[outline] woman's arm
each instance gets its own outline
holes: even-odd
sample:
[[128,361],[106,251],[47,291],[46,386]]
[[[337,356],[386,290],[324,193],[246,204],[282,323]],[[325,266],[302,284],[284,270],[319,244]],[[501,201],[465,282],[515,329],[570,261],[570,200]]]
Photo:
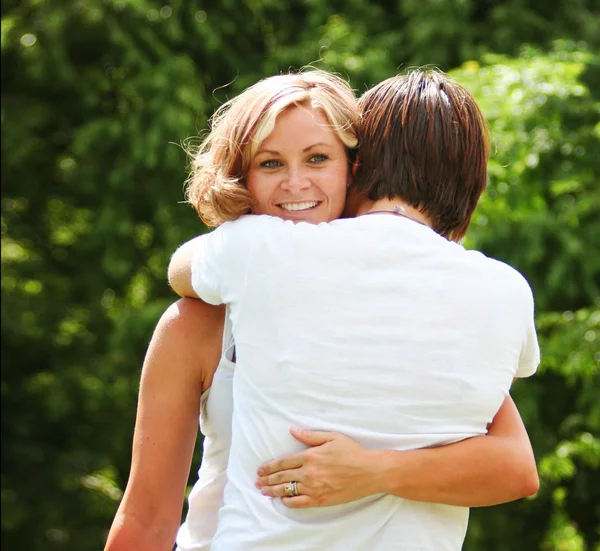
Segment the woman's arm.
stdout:
[[191,275],[191,265],[195,248],[197,247],[197,240],[192,240],[185,243],[178,248],[172,256],[168,268],[168,281],[175,293],[182,297],[198,298],[197,294],[193,288]]
[[189,473],[194,444],[197,437],[200,397],[202,390],[210,386],[213,374],[220,358],[224,315],[224,308],[210,306],[198,300],[182,299],[170,307],[162,316],[154,332],[143,366],[133,444],[132,464],[127,487],[108,536],[105,551],[171,551],[180,522],[185,489]]
[[[257,485],[267,496],[282,497],[285,505],[292,508],[327,506],[353,501],[372,494],[387,493],[408,499],[470,507],[494,505],[532,495],[538,491],[539,483],[534,455],[527,433],[514,402],[508,396],[491,424],[487,435],[475,437],[442,447],[405,451],[383,450],[365,450],[345,436],[335,433],[292,430],[292,434],[300,441],[312,447],[293,456],[269,462],[259,468]],[[299,497],[285,497],[285,482],[298,481]]]

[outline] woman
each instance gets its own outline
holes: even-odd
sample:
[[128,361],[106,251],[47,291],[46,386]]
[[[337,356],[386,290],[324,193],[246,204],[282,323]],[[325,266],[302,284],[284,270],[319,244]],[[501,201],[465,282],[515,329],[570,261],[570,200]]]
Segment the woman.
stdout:
[[[198,180],[209,193],[191,197],[205,219],[213,224],[234,218],[247,211],[252,204],[267,204],[274,214],[293,220],[326,221],[340,216],[349,175],[344,147],[336,143],[323,151],[332,135],[339,138],[331,126],[353,147],[353,125],[347,123],[356,119],[354,100],[346,83],[317,71],[300,75],[275,77],[253,87],[219,112],[213,123],[213,131],[198,158]],[[109,538],[108,549],[128,548],[167,549],[172,535],[191,454],[194,410],[197,406],[200,389],[204,390],[203,411],[211,421],[223,417],[223,411],[211,417],[211,404],[217,403],[215,390],[227,386],[222,365],[212,378],[220,345],[217,334],[222,328],[222,311],[213,311],[203,303],[184,302],[164,316],[157,330],[144,367],[130,481]],[[490,429],[490,435],[442,448],[389,454],[374,470],[368,454],[340,435],[303,433],[295,436],[309,444],[328,443],[313,449],[314,455],[300,458],[311,471],[321,473],[310,497],[310,471],[305,478],[305,495],[289,499],[289,506],[326,505],[354,500],[374,491],[370,486],[373,470],[392,483],[386,490],[408,498],[466,505],[485,505],[518,498],[536,490],[535,467],[527,437],[509,397]],[[287,200],[298,190],[290,189],[281,196],[261,196],[280,160],[267,159],[259,162],[265,170],[254,170],[245,181],[235,180],[235,176],[246,170],[252,143],[256,149],[275,135],[288,107],[301,99],[298,93],[312,96],[319,106],[330,106],[339,113],[322,119],[323,112],[315,112],[316,129],[325,131],[324,141],[319,138],[317,150],[294,147],[284,154],[322,177],[335,149],[336,177],[323,179],[322,188],[308,201]],[[215,526],[211,522],[197,523],[199,509],[216,510],[224,476],[224,464],[217,465],[217,475],[203,472],[206,464],[211,470],[210,451],[222,439],[227,440],[227,427],[223,425],[216,439],[205,439],[205,457],[200,476],[201,491],[192,495],[189,518],[177,539],[182,549],[206,549]],[[356,483],[351,489],[335,490],[336,485],[350,474]],[[226,150],[225,144],[244,144],[238,156]],[[178,414],[168,426],[164,426],[164,410]],[[149,449],[159,446],[168,452],[151,458]],[[508,477],[500,483],[496,473],[502,464]],[[275,484],[264,492],[282,493],[283,484]],[[264,110],[265,105],[275,104],[274,98],[282,99],[274,109]],[[165,377],[176,365],[178,377]],[[212,379],[214,386],[206,399],[206,391]],[[206,163],[218,173],[202,170]],[[254,127],[262,121],[261,134]],[[331,487],[317,486],[331,480]],[[352,458],[345,452],[352,448]]]

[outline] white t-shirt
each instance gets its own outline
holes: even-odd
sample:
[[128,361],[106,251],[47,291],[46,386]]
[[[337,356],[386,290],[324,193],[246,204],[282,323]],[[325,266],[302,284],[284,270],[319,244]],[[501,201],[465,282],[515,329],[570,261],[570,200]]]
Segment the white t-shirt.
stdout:
[[223,334],[222,352],[220,362],[214,374],[211,387],[202,394],[200,406],[200,430],[204,436],[202,460],[197,479],[188,497],[188,512],[185,521],[179,529],[176,540],[177,546],[176,551],[209,551],[217,526],[218,512],[223,502],[223,493],[227,478],[226,472],[231,442],[231,428],[233,404],[232,392],[234,365],[232,360],[234,345],[229,317],[226,312]]
[[288,433],[291,426],[344,433],[366,448],[402,450],[441,445],[484,433],[507,394],[513,377],[532,375],[540,359],[534,326],[532,293],[525,279],[511,267],[450,242],[423,225],[393,215],[371,215],[319,225],[297,224],[266,216],[246,216],[198,239],[192,274],[194,289],[206,302],[229,304],[236,349],[236,367],[233,386],[234,409],[227,486],[211,551],[296,550],[366,551],[396,549],[407,551],[459,551],[466,532],[468,508],[416,502],[389,495],[376,495],[341,506],[296,510],[284,508],[279,499],[265,498],[254,486],[257,467],[268,460],[294,453],[304,448]]

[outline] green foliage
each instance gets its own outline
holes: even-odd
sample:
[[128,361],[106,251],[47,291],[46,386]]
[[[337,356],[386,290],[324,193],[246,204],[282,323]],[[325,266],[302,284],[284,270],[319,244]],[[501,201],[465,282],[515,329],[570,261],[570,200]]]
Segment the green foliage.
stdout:
[[[594,93],[600,86],[600,57],[588,51],[584,45],[560,40],[547,54],[527,46],[517,59],[487,54],[481,64],[469,60],[453,74],[475,94],[485,112],[493,138],[493,154],[490,164],[488,190],[476,212],[468,243],[515,266],[528,278],[536,298],[538,330],[544,360],[535,379],[515,385],[520,407],[526,416],[539,466],[542,487],[534,503],[517,503],[506,507],[523,514],[535,507],[549,522],[539,526],[544,534],[542,549],[572,550],[587,549],[585,542],[598,542],[600,436],[600,259],[596,253],[600,235],[600,193],[597,182],[600,148],[598,116],[600,104]],[[475,549],[495,549],[493,541],[502,507],[483,518],[491,531],[470,537]],[[508,541],[524,541],[511,525],[501,527]]]
[[187,161],[181,143],[205,129],[207,118],[220,103],[263,76],[312,63],[348,75],[359,92],[405,67],[431,63],[449,70],[476,94],[489,120],[494,143],[489,189],[475,216],[468,243],[521,269],[534,289],[543,360],[538,376],[515,385],[515,394],[533,440],[543,485],[537,497],[512,504],[473,512],[466,550],[597,549],[599,544],[600,401],[599,397],[600,277],[600,192],[596,185],[600,160],[598,13],[584,0],[539,3],[533,0],[369,2],[365,0],[224,0],[208,2],[175,0],[162,4],[149,0],[40,0],[2,3],[2,451],[2,546],[8,549],[99,549],[127,479],[140,364],[155,322],[173,298],[164,280],[169,255],[180,242],[203,230],[192,210],[181,204]]

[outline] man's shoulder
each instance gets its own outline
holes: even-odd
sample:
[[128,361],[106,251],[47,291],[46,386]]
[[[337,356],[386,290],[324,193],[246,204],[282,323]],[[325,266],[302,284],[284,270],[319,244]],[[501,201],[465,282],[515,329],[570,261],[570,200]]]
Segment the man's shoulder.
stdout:
[[489,279],[490,283],[496,286],[502,285],[510,291],[516,292],[527,295],[532,295],[531,287],[524,275],[514,267],[503,261],[490,257],[479,251],[471,250],[464,250],[472,263],[480,268]]
[[241,246],[246,246],[249,242],[262,235],[267,235],[280,234],[284,221],[278,218],[264,215],[253,215],[249,214],[232,221],[225,222],[210,232],[211,238],[213,243],[227,244]]
[[247,214],[233,221],[225,222],[214,231],[230,232],[263,231],[269,231],[273,230],[295,232],[300,232],[317,228],[328,227],[329,223],[313,224],[306,222],[297,222],[280,218],[275,216],[265,215]]
[[218,227],[215,231],[228,232],[246,231],[251,228],[256,228],[281,225],[279,224],[284,221],[280,219],[272,216],[247,214],[242,216],[235,220],[225,222]]

